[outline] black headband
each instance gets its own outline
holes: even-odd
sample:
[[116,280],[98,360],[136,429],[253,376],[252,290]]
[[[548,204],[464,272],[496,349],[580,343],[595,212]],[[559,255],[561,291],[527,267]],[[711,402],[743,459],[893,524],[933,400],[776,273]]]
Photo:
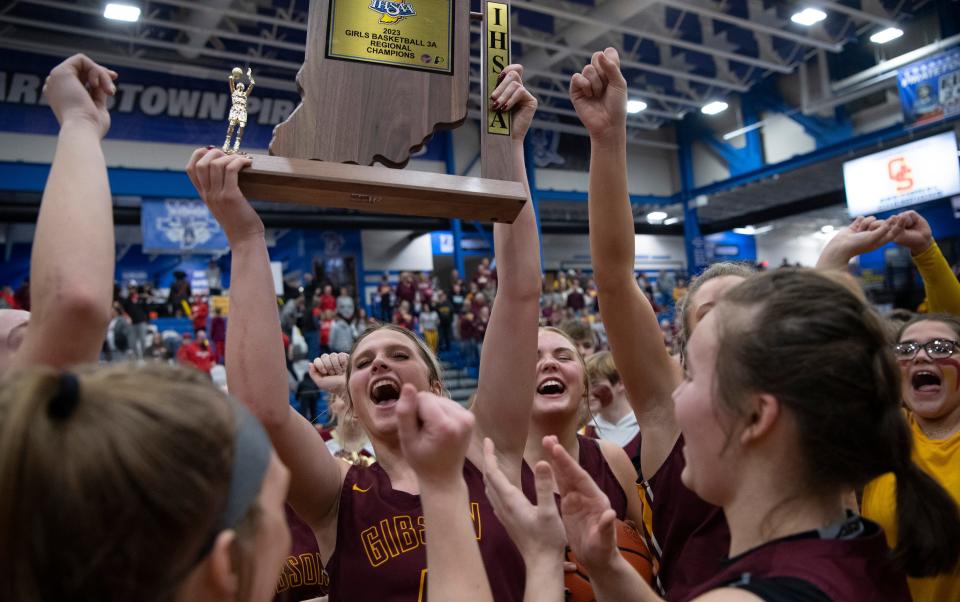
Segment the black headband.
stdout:
[[58,390],[48,402],[47,408],[48,414],[51,418],[62,421],[70,417],[74,411],[79,401],[79,383],[77,378],[73,373],[65,371],[60,374],[58,380]]

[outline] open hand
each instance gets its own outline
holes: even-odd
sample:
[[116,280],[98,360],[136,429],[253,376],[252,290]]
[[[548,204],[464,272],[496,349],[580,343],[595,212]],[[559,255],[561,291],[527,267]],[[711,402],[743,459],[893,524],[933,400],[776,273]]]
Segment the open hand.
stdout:
[[561,495],[562,522],[565,528],[568,542],[577,559],[588,569],[609,565],[618,558],[615,524],[616,515],[607,497],[598,487],[591,476],[573,460],[560,444],[555,436],[547,436],[542,440]]
[[536,481],[537,503],[535,507],[520,490],[508,480],[498,465],[494,444],[488,437],[484,439],[484,478],[486,494],[497,515],[528,565],[540,559],[555,559],[558,563],[563,556],[566,537],[554,496],[556,485],[550,465],[545,462],[539,462],[533,467]]

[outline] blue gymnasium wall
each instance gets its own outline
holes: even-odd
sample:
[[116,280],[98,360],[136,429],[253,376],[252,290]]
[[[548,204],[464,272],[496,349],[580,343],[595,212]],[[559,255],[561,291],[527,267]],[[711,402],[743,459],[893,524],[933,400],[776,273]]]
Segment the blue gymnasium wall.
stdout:
[[[311,271],[314,261],[321,262],[329,257],[354,256],[357,266],[362,265],[362,253],[359,230],[290,230],[277,237],[275,244],[269,248],[271,260],[283,262],[285,273]],[[165,288],[173,282],[173,273],[179,270],[188,273],[205,270],[212,255],[151,255],[143,253],[141,245],[134,245],[119,258],[115,273],[118,282],[152,280],[158,287]],[[0,264],[0,286],[9,284],[16,287],[29,275],[30,261],[30,243],[17,243],[12,246],[10,258]],[[222,283],[226,288],[230,284],[230,253],[217,259],[222,273]]]
[[723,261],[739,261],[755,263],[757,259],[757,252],[755,236],[740,234],[730,231],[709,235],[705,237],[707,256],[711,263]]

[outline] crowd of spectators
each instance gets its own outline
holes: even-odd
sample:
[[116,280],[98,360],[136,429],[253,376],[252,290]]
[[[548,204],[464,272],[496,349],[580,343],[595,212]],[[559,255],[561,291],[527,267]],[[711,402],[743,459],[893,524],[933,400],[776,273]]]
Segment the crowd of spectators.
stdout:
[[[309,419],[320,420],[325,414],[323,397],[306,374],[309,362],[323,353],[349,352],[356,338],[369,327],[379,322],[390,322],[414,330],[437,353],[468,369],[476,369],[497,290],[496,266],[485,257],[466,278],[454,268],[441,286],[439,275],[429,272],[401,272],[393,282],[387,273],[369,299],[360,300],[350,286],[337,286],[308,272],[298,281],[288,282],[278,307],[290,374],[291,397]],[[223,369],[227,321],[221,310],[211,306],[211,296],[230,293],[222,288],[218,262],[210,261],[206,274],[210,295],[193,294],[187,274],[178,270],[169,289],[159,289],[149,282],[129,282],[115,287],[113,311],[102,349],[103,361],[147,360],[183,363],[207,373],[225,388]],[[541,325],[560,327],[574,339],[585,357],[608,347],[597,298],[597,285],[588,272],[569,269],[547,272],[541,298]],[[665,345],[673,351],[677,337],[673,314],[674,303],[687,291],[684,275],[662,269],[655,277],[638,274],[638,283],[659,315]],[[15,290],[7,285],[0,290],[0,308],[29,308],[29,281],[25,281]],[[176,326],[163,318],[178,318]]]

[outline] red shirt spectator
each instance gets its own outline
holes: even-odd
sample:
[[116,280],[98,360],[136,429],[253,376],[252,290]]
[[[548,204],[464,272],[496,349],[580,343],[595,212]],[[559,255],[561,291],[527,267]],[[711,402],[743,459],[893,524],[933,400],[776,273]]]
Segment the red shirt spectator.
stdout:
[[213,351],[211,349],[204,330],[197,331],[197,339],[193,340],[189,333],[185,333],[183,343],[178,350],[177,355],[177,361],[182,364],[193,366],[203,372],[209,374],[215,363]]
[[5,285],[0,291],[0,307],[5,307],[11,309],[20,309],[19,305],[14,296],[14,293],[11,287]]
[[332,311],[336,311],[336,298],[333,294],[333,289],[331,285],[325,285],[319,302],[319,308],[321,312]]
[[329,346],[330,334],[334,322],[333,315],[333,310],[324,311],[323,317],[319,326],[319,341],[322,350],[326,350]]
[[398,310],[394,314],[393,323],[401,326],[410,330],[413,330],[415,326],[414,322],[414,318],[410,311],[408,303],[403,302]]
[[209,316],[209,308],[207,302],[198,296],[191,307],[192,321],[195,333],[202,329],[205,330],[207,326],[207,320]]

